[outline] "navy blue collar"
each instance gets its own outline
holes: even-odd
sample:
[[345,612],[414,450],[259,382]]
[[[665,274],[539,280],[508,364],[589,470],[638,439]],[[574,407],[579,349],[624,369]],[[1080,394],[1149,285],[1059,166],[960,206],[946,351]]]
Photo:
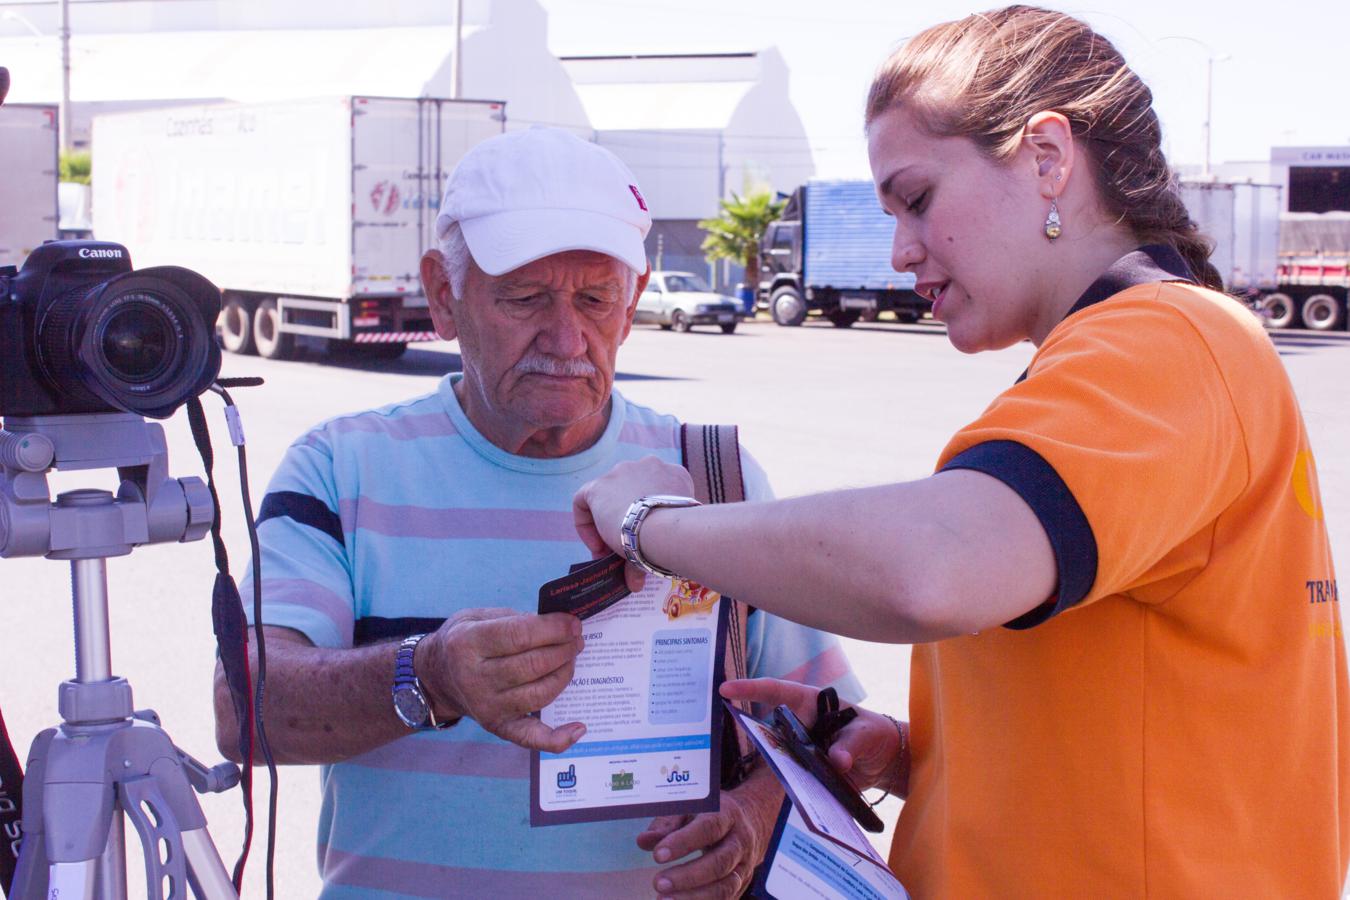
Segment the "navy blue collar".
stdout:
[[1197,279],[1186,262],[1172,246],[1152,244],[1144,246],[1121,257],[1090,285],[1066,314],[1064,318],[1136,285],[1158,282],[1180,281],[1198,284]]
[[[1114,263],[1088,287],[1066,314],[1065,318],[1136,285],[1161,282],[1183,282],[1198,284],[1196,277],[1181,255],[1172,246],[1151,244],[1143,246],[1123,256]],[[1025,370],[1017,380],[1019,384],[1029,374]]]

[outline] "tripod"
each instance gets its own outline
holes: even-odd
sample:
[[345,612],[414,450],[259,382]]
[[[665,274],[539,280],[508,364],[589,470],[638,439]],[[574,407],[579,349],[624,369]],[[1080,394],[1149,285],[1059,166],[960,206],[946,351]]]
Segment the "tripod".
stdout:
[[[40,732],[30,748],[23,788],[23,837],[11,900],[125,899],[126,895],[125,814],[141,838],[148,896],[154,900],[181,900],[190,888],[198,898],[236,898],[236,892],[210,837],[194,792],[225,791],[239,782],[239,770],[230,762],[208,769],[174,746],[152,710],[134,711],[129,682],[111,674],[106,561],[143,543],[200,540],[215,517],[207,487],[197,478],[174,479],[167,476],[167,452],[162,428],[130,413],[7,419],[0,441],[0,557],[38,555],[71,561],[77,675],[59,686],[60,726]],[[51,503],[45,475],[49,469],[81,469],[117,467],[121,483],[116,495],[104,490],[82,489],[63,492]]]

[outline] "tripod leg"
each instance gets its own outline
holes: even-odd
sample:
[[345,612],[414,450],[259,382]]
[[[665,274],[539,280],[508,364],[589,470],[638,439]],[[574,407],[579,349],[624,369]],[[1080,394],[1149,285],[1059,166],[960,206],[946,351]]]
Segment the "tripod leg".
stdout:
[[121,782],[123,808],[140,836],[145,858],[147,896],[156,900],[186,900],[188,889],[186,862],[181,832],[176,814],[162,791],[155,775],[127,779]]
[[189,880],[197,896],[203,900],[230,900],[237,897],[232,880],[211,840],[206,827],[182,833],[182,840],[187,859]]
[[45,845],[45,831],[43,817],[43,787],[47,753],[57,729],[47,729],[37,735],[30,748],[23,785],[23,835],[18,863],[10,894],[11,900],[42,900],[47,897],[48,863]]

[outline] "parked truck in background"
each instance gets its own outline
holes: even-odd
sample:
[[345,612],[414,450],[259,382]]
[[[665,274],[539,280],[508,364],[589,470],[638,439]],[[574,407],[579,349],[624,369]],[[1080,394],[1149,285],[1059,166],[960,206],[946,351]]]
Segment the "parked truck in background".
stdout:
[[95,117],[93,128],[93,225],[96,238],[125,244],[137,266],[175,264],[197,270],[222,289],[221,341],[226,350],[282,359],[293,354],[298,336],[325,339],[330,352],[385,358],[398,357],[410,342],[437,340],[417,271],[422,252],[435,244],[435,219],[446,177],[469,147],[505,129],[504,103],[420,98],[337,97],[263,104],[184,107]]
[[913,273],[898,273],[890,266],[894,221],[882,211],[871,180],[838,180],[812,179],[792,193],[780,218],[768,224],[761,242],[761,268],[757,294],[760,305],[767,305],[776,324],[798,326],[814,310],[839,327],[849,327],[865,313],[892,311],[903,321],[918,321],[931,304],[914,292],[915,280]]
[[44,241],[58,238],[58,190],[59,166],[58,107],[49,105],[6,104],[0,108],[0,265],[20,266],[32,250]]
[[1306,328],[1323,331],[1342,328],[1346,321],[1347,291],[1350,287],[1350,213],[1338,211],[1315,213],[1283,213],[1282,187],[1270,184],[1207,182],[1182,182],[1181,195],[1196,225],[1216,244],[1211,258],[1229,291],[1247,301],[1270,329]]

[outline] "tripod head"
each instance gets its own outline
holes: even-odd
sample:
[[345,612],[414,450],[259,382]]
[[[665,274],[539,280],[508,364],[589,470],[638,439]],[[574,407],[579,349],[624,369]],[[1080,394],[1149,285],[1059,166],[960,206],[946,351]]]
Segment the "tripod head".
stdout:
[[[168,474],[168,454],[162,427],[129,413],[7,417],[0,433],[0,557],[33,556],[72,560],[121,556],[142,544],[195,541],[205,536],[216,513],[207,487],[198,477],[174,478]],[[53,504],[46,476],[52,468],[62,470],[116,468],[121,482],[115,496],[109,491],[82,489],[63,492]]]

